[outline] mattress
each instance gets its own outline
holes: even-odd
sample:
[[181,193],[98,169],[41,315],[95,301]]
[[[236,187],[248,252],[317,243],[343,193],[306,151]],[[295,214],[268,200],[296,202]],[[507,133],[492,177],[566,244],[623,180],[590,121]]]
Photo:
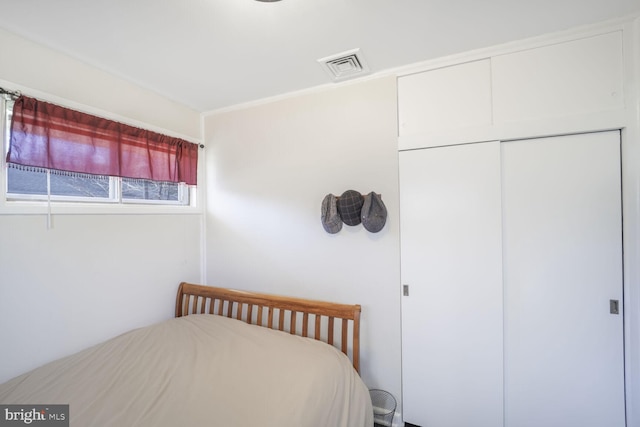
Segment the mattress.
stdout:
[[257,326],[220,316],[208,315],[192,315],[165,321],[148,327],[137,329],[72,355],[50,363],[0,385],[0,404],[69,404],[70,426],[150,426],[214,426],[369,427],[373,425],[373,414],[369,392],[347,357],[334,347],[319,341]]

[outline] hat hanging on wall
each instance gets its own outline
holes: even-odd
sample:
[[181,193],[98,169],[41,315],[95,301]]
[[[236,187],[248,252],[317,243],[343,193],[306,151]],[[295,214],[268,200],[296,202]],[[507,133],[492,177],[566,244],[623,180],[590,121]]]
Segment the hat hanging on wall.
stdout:
[[327,194],[323,200],[321,208],[321,218],[322,224],[324,228],[327,233],[334,234],[340,231],[342,227],[342,220],[339,215],[337,209],[337,198],[332,194]]
[[361,223],[361,214],[362,206],[364,201],[361,193],[354,190],[347,190],[338,198],[337,203],[338,212],[343,222],[351,227]]
[[352,226],[362,223],[364,228],[369,232],[376,233],[383,229],[385,225],[387,216],[387,209],[381,198],[381,195],[373,192],[363,196],[358,191],[352,190],[347,190],[341,196],[337,197],[332,194],[327,194],[322,201],[321,212],[321,219],[323,227],[327,233],[334,234],[339,232],[342,228],[342,223]]
[[379,232],[384,226],[386,222],[387,212],[386,207],[383,202],[380,195],[373,192],[371,192],[365,196],[361,212],[361,220],[364,228],[370,232],[375,233]]

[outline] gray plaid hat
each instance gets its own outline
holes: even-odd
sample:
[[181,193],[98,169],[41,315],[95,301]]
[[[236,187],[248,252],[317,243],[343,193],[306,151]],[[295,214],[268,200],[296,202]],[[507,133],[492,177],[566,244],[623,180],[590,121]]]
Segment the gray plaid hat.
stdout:
[[361,213],[361,218],[364,228],[373,233],[379,232],[384,226],[386,222],[387,212],[386,207],[382,201],[381,195],[371,192],[364,197],[364,201]]
[[337,204],[338,212],[343,222],[348,225],[353,226],[357,225],[361,223],[361,211],[363,203],[363,199],[362,194],[354,190],[346,190],[338,199]]
[[327,233],[334,234],[340,231],[342,227],[342,221],[338,213],[337,208],[337,201],[336,197],[332,194],[327,194],[322,202],[321,212],[321,216],[322,224]]

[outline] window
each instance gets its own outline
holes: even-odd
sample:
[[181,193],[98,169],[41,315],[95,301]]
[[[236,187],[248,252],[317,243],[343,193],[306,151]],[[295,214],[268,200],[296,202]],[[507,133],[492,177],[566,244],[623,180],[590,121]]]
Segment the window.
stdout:
[[[195,206],[195,185],[189,185],[183,182],[175,182],[150,179],[143,177],[127,177],[86,173],[70,170],[62,170],[12,163],[8,161],[4,172],[6,201],[55,201],[85,203],[90,202],[94,203],[129,204],[182,205]],[[8,156],[14,100],[5,100],[4,105],[5,132],[4,137],[4,158]],[[87,145],[83,140],[74,144],[66,144],[65,149],[85,149]],[[98,149],[104,149],[105,142],[101,140]],[[87,128],[82,128],[77,132],[85,132]],[[122,125],[127,131],[129,126]],[[108,122],[109,127],[115,122]],[[75,163],[70,169],[76,168]],[[58,126],[58,121],[52,126]],[[76,128],[69,131],[76,132]],[[27,126],[28,130],[34,129]],[[28,117],[27,122],[32,118]],[[36,127],[34,133],[38,131]]]

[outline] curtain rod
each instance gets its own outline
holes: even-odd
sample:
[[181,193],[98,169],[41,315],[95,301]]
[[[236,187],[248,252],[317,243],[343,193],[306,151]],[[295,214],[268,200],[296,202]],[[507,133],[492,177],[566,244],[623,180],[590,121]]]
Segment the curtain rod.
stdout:
[[20,91],[13,91],[5,89],[1,87],[0,88],[0,94],[8,95],[11,98],[15,99],[22,95]]

